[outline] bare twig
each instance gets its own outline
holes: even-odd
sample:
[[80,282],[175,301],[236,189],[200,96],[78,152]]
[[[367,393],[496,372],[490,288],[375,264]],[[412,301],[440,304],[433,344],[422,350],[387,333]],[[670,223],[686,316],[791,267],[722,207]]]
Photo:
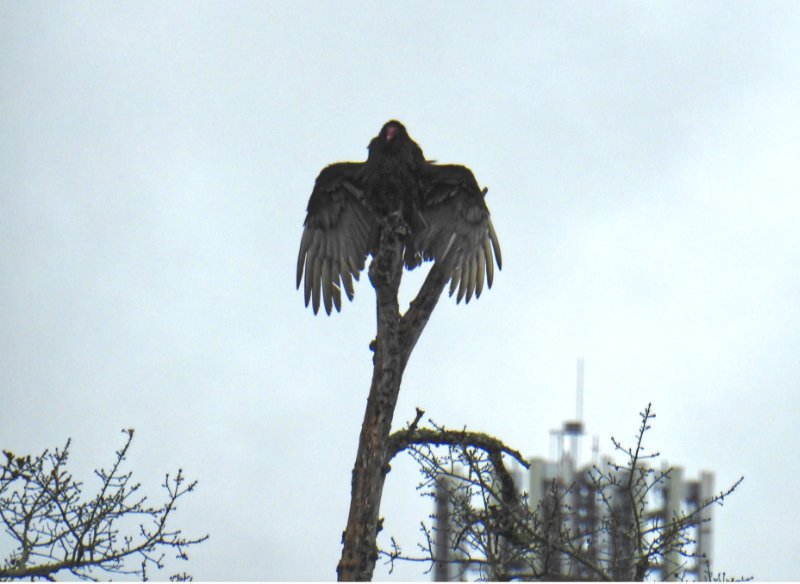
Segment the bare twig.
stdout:
[[[133,438],[133,430],[124,430],[127,436],[124,446],[118,451],[111,469],[94,471],[101,482],[98,493],[88,500],[82,497],[84,485],[73,478],[65,468],[68,459],[70,440],[62,450],[46,451],[39,457],[16,457],[6,452],[7,463],[0,468],[0,519],[16,547],[0,568],[0,579],[41,578],[53,580],[59,572],[69,572],[82,579],[94,579],[93,570],[144,577],[146,565],[162,568],[165,550],[173,549],[180,558],[187,559],[186,548],[206,540],[208,536],[197,538],[184,538],[179,530],[168,530],[167,523],[177,500],[194,489],[197,482],[187,483],[181,470],[172,480],[168,474],[163,486],[167,492],[167,501],[159,507],[147,506],[146,497],[138,495],[140,484],[130,484],[131,472],[123,473],[121,468]],[[121,535],[122,524],[137,516],[150,517],[151,523],[141,522],[131,535]],[[127,561],[138,555],[142,567],[130,567]]]

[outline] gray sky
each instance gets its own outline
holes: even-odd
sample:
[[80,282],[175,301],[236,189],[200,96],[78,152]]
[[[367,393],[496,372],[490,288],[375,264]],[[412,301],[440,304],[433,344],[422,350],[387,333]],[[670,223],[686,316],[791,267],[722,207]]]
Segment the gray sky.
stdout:
[[[176,518],[189,535],[212,534],[186,568],[198,579],[333,579],[349,502],[350,475],[371,373],[368,344],[374,333],[374,294],[365,277],[340,315],[314,317],[294,287],[294,267],[307,200],[319,169],[332,161],[365,159],[367,144],[389,118],[401,119],[429,158],[468,165],[489,191],[487,199],[503,249],[504,269],[481,299],[463,307],[443,298],[410,361],[394,422],[401,427],[420,406],[438,423],[493,433],[530,456],[549,454],[549,431],[574,414],[575,359],[586,357],[585,416],[588,431],[610,452],[610,436],[631,441],[643,406],[652,401],[658,415],[648,444],[692,477],[711,469],[721,490],[743,475],[746,481],[715,517],[715,570],[774,581],[800,578],[796,455],[800,340],[800,40],[800,6],[790,2],[586,3],[432,4],[314,3],[0,3],[0,329],[5,347],[0,356],[0,447],[33,454],[73,437],[73,470],[92,485],[91,469],[109,462],[124,438],[119,429],[137,428],[129,466],[153,492],[165,473],[181,467],[201,484]],[[397,460],[386,482],[383,542],[392,534],[411,551],[430,504],[416,494],[417,475],[409,460]],[[416,565],[389,577],[381,565],[378,578],[424,578]],[[402,292],[406,303],[425,273],[411,273]]]

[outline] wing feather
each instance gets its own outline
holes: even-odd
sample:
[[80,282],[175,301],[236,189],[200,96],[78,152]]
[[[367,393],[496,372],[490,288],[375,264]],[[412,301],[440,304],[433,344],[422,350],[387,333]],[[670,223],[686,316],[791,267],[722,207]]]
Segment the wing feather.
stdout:
[[349,300],[354,296],[353,276],[357,281],[370,249],[370,235],[375,227],[375,218],[366,206],[363,195],[364,191],[359,178],[359,170],[364,163],[338,163],[326,167],[317,178],[309,203],[297,263],[296,284],[299,289],[301,280],[305,280],[304,291],[306,307],[311,303],[315,315],[323,304],[328,315],[334,309],[341,311],[341,290],[343,287]]
[[460,282],[461,272],[459,268],[456,268],[453,273],[451,278],[449,292],[449,296],[453,297],[452,296],[456,290]]
[[354,294],[354,288],[352,276],[350,271],[343,271],[341,276],[343,287],[347,296],[348,300],[352,301]]
[[475,291],[476,285],[476,280],[477,262],[475,259],[475,253],[473,252],[469,259],[469,276],[467,289],[466,302],[468,303],[472,297]]
[[502,258],[499,240],[497,236],[490,218],[487,215],[487,220],[489,232],[489,238],[491,242],[497,262],[499,268],[502,269]]
[[491,288],[493,282],[494,270],[494,264],[492,254],[492,250],[490,242],[486,239],[484,239],[483,244],[483,248],[486,267],[487,283],[489,288]]
[[405,256],[406,266],[410,269],[416,265],[414,258],[420,256],[426,260],[434,260],[445,263],[450,270],[450,296],[458,290],[456,301],[463,299],[468,303],[473,296],[479,297],[485,283],[491,288],[494,276],[494,263],[501,269],[502,260],[499,242],[485,202],[486,189],[480,189],[471,171],[467,167],[456,165],[441,165],[429,163],[422,172],[423,195],[420,203],[421,227],[409,237]]
[[476,252],[477,261],[476,282],[476,288],[475,295],[478,299],[483,290],[485,274],[486,272],[486,261],[485,256],[482,249]]
[[327,256],[322,259],[321,279],[322,289],[322,293],[324,304],[327,314],[331,314],[332,304],[332,291],[331,261]]
[[317,314],[319,309],[320,303],[321,274],[322,272],[322,260],[320,256],[317,256],[312,259],[312,275],[313,279],[312,288],[312,297],[314,314]]

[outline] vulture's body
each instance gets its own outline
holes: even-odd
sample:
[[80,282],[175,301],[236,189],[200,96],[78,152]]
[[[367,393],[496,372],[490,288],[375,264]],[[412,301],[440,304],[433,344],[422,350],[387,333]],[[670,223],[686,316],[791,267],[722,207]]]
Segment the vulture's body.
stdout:
[[425,160],[421,149],[408,135],[403,125],[390,120],[370,143],[367,161],[337,163],[324,168],[317,178],[308,206],[297,266],[297,287],[304,279],[305,304],[312,303],[315,314],[323,302],[327,313],[341,308],[341,289],[351,301],[353,297],[353,277],[357,280],[368,255],[376,252],[384,220],[391,215],[399,215],[405,225],[404,264],[411,270],[425,260],[442,261],[450,276],[450,295],[458,290],[457,301],[480,295],[485,280],[491,287],[495,260],[500,268],[502,264],[500,248],[484,199],[484,195],[469,168],[457,165],[441,165]]

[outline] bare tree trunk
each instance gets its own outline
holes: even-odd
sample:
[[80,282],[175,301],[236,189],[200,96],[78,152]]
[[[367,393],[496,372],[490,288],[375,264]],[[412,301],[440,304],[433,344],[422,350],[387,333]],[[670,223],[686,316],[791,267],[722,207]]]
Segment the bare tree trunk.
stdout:
[[373,375],[352,478],[351,502],[346,530],[343,535],[343,551],[337,570],[339,581],[368,581],[372,579],[377,557],[377,535],[382,527],[379,515],[382,492],[392,453],[389,449],[389,436],[403,373],[411,352],[431,314],[445,285],[442,267],[434,265],[419,294],[404,317],[400,315],[397,295],[403,268],[402,261],[403,243],[395,228],[384,226],[379,249],[370,266],[369,275],[377,295],[377,334],[373,346]]

